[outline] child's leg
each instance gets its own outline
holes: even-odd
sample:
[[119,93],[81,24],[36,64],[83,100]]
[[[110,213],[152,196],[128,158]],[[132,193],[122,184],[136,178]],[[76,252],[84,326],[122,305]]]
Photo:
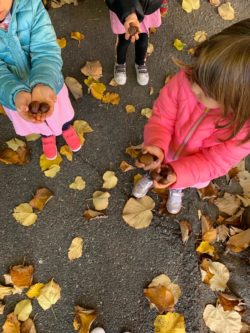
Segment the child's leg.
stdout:
[[76,152],[80,150],[82,145],[79,137],[71,124],[73,123],[71,121],[66,123],[62,126],[62,135],[69,147],[73,152]]
[[126,76],[126,57],[128,48],[130,44],[130,40],[126,40],[125,38],[125,34],[119,34],[118,37],[118,42],[116,50],[116,63],[114,67],[114,78],[118,85],[124,85],[126,82],[127,77]]
[[147,85],[149,80],[149,76],[147,68],[145,64],[147,50],[148,44],[148,34],[146,33],[142,33],[139,35],[139,39],[135,42],[135,65],[137,76],[137,81],[139,85]]

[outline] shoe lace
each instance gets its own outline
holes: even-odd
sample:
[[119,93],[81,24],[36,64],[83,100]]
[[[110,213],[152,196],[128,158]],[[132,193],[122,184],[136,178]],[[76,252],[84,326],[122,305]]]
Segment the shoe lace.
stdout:
[[141,74],[148,74],[148,71],[146,65],[139,65],[138,68],[138,72]]
[[126,65],[118,65],[120,64],[116,65],[115,71],[117,72],[115,73],[126,73]]

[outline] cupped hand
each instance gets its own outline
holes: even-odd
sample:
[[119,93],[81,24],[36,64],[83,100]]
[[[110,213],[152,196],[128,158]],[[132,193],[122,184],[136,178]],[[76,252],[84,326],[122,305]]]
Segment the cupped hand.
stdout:
[[[134,13],[131,14],[126,17],[124,25],[125,31],[125,39],[129,40],[130,39],[133,43],[137,40],[139,39],[139,33],[141,32],[140,28],[140,24],[138,20],[137,15]],[[137,30],[137,32],[133,35],[130,34],[129,31],[130,26],[134,26]]]
[[29,105],[32,99],[31,93],[25,91],[21,91],[16,94],[15,103],[18,114],[25,120],[34,123],[39,123],[42,121],[37,120],[29,111]]
[[32,101],[37,101],[41,103],[44,102],[48,104],[49,104],[50,108],[48,112],[43,114],[39,113],[35,116],[37,120],[41,122],[45,120],[50,116],[51,116],[54,110],[54,105],[57,99],[57,97],[55,93],[50,87],[45,85],[39,84],[34,87],[31,94]]
[[168,175],[166,179],[167,181],[167,182],[163,184],[158,182],[155,179],[153,182],[154,188],[159,189],[165,189],[172,185],[173,184],[177,181],[177,176],[173,170],[172,168]]
[[164,153],[162,149],[156,146],[144,146],[142,152],[144,154],[148,153],[156,157],[156,160],[155,160],[150,164],[146,166],[138,161],[136,161],[136,165],[138,168],[142,168],[147,171],[149,170],[150,171],[156,170],[158,173],[160,170],[161,164],[163,163],[164,159]]

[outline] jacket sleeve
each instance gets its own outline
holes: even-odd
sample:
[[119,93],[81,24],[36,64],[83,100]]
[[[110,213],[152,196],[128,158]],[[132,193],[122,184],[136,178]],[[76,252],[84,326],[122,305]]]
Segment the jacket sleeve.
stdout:
[[153,109],[153,114],[146,125],[144,129],[144,146],[152,145],[156,146],[162,149],[166,158],[167,155],[170,141],[173,134],[176,120],[178,107],[177,103],[178,87],[179,86],[178,81],[177,74],[165,85],[161,91],[159,96],[154,104]]
[[243,143],[239,143],[245,136],[237,137],[212,147],[204,148],[197,153],[189,156],[179,158],[179,159],[170,163],[177,176],[177,181],[171,188],[184,188],[196,185],[201,182],[205,182],[223,176],[234,166],[250,153],[250,141]]
[[62,61],[60,48],[56,40],[56,35],[49,16],[42,3],[42,1],[37,1],[33,1],[34,5],[33,10],[34,11],[33,15],[34,19],[32,27],[31,35],[30,50],[31,58],[31,62],[30,85],[31,89],[38,84],[43,84],[49,86],[57,93],[58,84],[61,78]]
[[106,0],[106,3],[109,9],[115,13],[118,17],[120,21],[121,21],[123,25],[127,16],[133,13],[136,13],[139,21],[142,21],[144,17],[144,12],[139,0]]
[[8,67],[4,61],[0,60],[0,100],[3,105],[8,108],[14,110],[16,110],[15,101],[16,94],[21,91],[26,91],[30,92],[30,89],[26,84],[19,80],[19,79],[16,75],[9,71]]

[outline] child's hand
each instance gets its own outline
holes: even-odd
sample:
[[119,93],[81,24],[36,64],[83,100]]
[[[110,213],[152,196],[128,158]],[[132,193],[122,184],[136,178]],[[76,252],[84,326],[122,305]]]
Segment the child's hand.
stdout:
[[167,188],[176,182],[177,178],[177,176],[171,167],[171,171],[168,174],[167,179],[166,177],[167,182],[163,184],[164,183],[160,183],[155,180],[153,182],[154,188],[159,189],[163,189]]
[[33,115],[29,113],[29,107],[28,107],[31,101],[31,93],[24,91],[22,91],[16,94],[15,103],[18,114],[25,120],[30,122],[37,123],[41,121],[37,121]]
[[[138,20],[137,16],[135,13],[131,13],[125,20],[124,27],[126,32],[125,35],[125,39],[129,40],[129,39],[134,43],[135,41],[139,39],[140,28],[140,24]],[[130,34],[129,31],[130,26],[132,26],[136,28],[137,32],[133,35]]]
[[144,168],[144,170],[151,170],[149,171],[155,170],[159,173],[160,169],[162,163],[164,159],[164,154],[163,150],[156,146],[144,146],[142,152],[144,154],[148,153],[156,157],[157,159],[150,164],[146,166],[144,164],[137,161],[136,164],[136,166],[140,168]]
[[38,84],[33,88],[31,96],[32,97],[32,101],[36,101],[41,102],[39,103],[45,102],[50,105],[50,109],[47,113],[41,114],[39,112],[39,114],[35,116],[37,120],[41,122],[43,121],[50,116],[51,116],[54,110],[54,103],[55,103],[57,99],[56,95],[52,89],[48,86],[42,85],[43,84]]

